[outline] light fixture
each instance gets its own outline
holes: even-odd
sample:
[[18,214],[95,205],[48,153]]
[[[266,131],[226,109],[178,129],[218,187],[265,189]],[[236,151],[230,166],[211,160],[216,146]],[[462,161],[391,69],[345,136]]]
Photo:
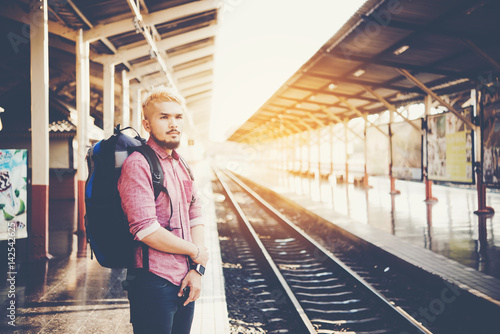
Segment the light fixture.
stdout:
[[311,95],[313,96],[309,96],[311,97],[309,98],[311,101],[315,101],[316,100],[316,96],[315,95]]
[[402,46],[393,52],[394,55],[399,55],[403,53],[409,49],[411,47],[408,45],[404,45]]
[[335,90],[333,89],[337,88],[337,85],[334,83],[332,83],[328,85],[328,89],[331,90]]
[[366,73],[367,72],[363,69],[361,68],[359,69],[355,72],[352,74],[356,77],[359,77]]
[[296,105],[297,106],[295,107],[300,109],[302,106],[300,103]]

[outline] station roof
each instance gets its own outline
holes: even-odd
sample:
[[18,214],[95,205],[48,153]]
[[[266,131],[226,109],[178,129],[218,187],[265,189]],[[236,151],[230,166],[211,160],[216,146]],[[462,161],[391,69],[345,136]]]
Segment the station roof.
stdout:
[[[103,85],[102,64],[115,63],[116,76],[115,85],[116,109],[121,109],[121,77],[118,73],[126,69],[131,87],[136,86],[146,89],[172,81],[185,100],[195,127],[202,137],[208,136],[213,80],[214,43],[221,0],[204,0],[200,1],[186,0],[48,0],[49,24],[50,97],[74,106],[76,101],[75,54],[75,43],[79,29],[83,29],[83,38],[90,43],[90,53],[91,115],[96,118],[96,123],[102,122],[102,89]],[[0,99],[17,90],[22,81],[29,81],[29,0],[1,0],[0,25],[6,34],[0,45],[6,51],[1,58],[0,85]],[[146,34],[150,35],[156,46],[157,51],[147,42]],[[171,81],[166,74],[160,60],[166,65]],[[135,18],[138,7],[142,20]]]
[[447,101],[463,101],[470,97],[470,90],[487,80],[491,80],[492,74],[500,71],[500,44],[494,36],[500,36],[500,2],[488,0],[368,0],[344,25],[334,36],[330,39],[293,75],[238,129],[229,137],[229,141],[244,142],[261,141],[318,128],[326,125],[381,112],[393,108],[422,101],[427,94],[421,83],[440,96],[448,96]]

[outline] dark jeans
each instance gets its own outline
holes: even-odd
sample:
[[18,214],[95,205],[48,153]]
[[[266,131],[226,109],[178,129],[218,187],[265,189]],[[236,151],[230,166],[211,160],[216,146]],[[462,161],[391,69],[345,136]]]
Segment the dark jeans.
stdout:
[[128,271],[127,280],[125,284],[130,304],[131,322],[134,330],[134,334],[189,334],[192,323],[194,311],[194,302],[189,303],[186,307],[182,305],[190,291],[185,292],[183,297],[177,297],[180,287],[150,272],[140,269],[134,269]]

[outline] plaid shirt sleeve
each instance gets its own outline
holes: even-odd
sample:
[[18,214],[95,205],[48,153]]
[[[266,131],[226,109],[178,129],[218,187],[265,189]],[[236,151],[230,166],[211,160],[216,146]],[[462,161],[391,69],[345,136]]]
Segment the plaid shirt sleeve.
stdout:
[[141,240],[161,227],[158,221],[152,184],[151,172],[148,164],[144,157],[139,153],[133,153],[124,162],[118,184],[118,190],[120,194],[122,207],[125,214],[128,220],[131,234],[133,235],[135,240]]

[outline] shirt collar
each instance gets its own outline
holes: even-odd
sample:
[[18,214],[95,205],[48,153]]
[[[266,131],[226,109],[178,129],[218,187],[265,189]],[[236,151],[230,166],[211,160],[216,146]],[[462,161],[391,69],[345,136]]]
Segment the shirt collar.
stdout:
[[161,159],[165,159],[169,157],[170,156],[172,156],[173,159],[178,160],[179,160],[179,156],[175,149],[173,151],[172,149],[172,154],[170,155],[160,146],[150,137],[147,142],[148,145],[158,154]]

